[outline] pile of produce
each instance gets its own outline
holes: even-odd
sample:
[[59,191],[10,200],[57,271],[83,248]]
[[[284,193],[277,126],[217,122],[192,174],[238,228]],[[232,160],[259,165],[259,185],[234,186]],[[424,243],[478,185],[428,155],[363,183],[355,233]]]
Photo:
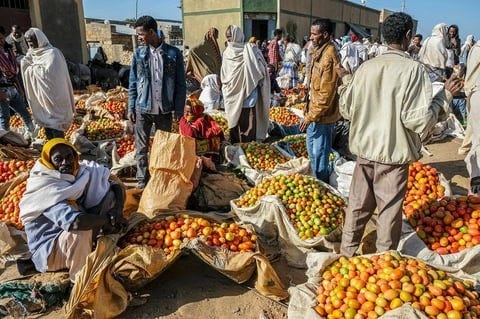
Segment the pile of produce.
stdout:
[[124,100],[111,99],[106,101],[102,104],[103,109],[104,108],[112,114],[117,116],[121,118],[126,114],[127,104],[128,103]]
[[314,238],[321,235],[327,235],[342,224],[345,205],[343,199],[331,192],[312,177],[295,174],[289,175],[278,175],[272,178],[268,178],[246,192],[241,198],[236,201],[236,205],[240,208],[253,206],[264,196],[273,195],[280,199],[293,226],[302,240],[306,240]]
[[296,157],[302,157],[309,158],[306,146],[306,135],[304,134],[300,134],[298,135],[293,135],[287,136],[281,140],[287,142],[293,151]]
[[75,107],[77,109],[82,110],[86,109],[86,99],[80,99],[76,102]]
[[229,131],[228,122],[226,118],[216,113],[212,113],[211,116],[218,124],[222,130],[225,136],[227,136],[229,135]]
[[106,118],[101,118],[94,121],[89,122],[85,130],[85,135],[88,139],[93,141],[97,140],[101,140],[114,138],[118,137],[123,134],[124,128],[121,122],[116,121]]
[[277,164],[281,164],[286,163],[289,159],[280,153],[280,151],[273,146],[269,144],[263,143],[252,142],[248,143],[241,143],[241,146],[244,151],[246,155],[247,160],[250,166],[254,169],[260,171],[268,171],[274,169]]
[[5,195],[0,201],[0,220],[6,223],[7,225],[12,226],[20,230],[24,228],[19,218],[20,211],[19,207],[19,203],[26,189],[26,181],[23,182],[18,184]]
[[305,102],[306,95],[308,90],[305,86],[301,85],[296,86],[290,89],[286,89],[282,90],[285,96],[287,97],[286,106],[291,106],[295,104]]
[[8,161],[0,161],[0,183],[6,182],[12,179],[21,173],[29,171],[33,166],[35,164],[35,160],[29,160],[25,161],[19,160],[10,160]]
[[322,279],[317,290],[317,300],[318,304],[315,309],[319,315],[325,318],[335,318],[356,319],[377,318],[389,311],[400,307],[406,303],[411,303],[412,307],[425,313],[431,319],[449,319],[478,318],[480,314],[478,295],[473,289],[473,283],[456,279],[443,271],[437,270],[416,259],[403,257],[391,251],[387,253],[370,257],[341,257],[326,268],[321,275]]
[[20,128],[24,127],[24,123],[19,115],[15,114],[11,116],[9,122],[10,127],[15,128]]
[[70,126],[68,130],[65,133],[65,139],[69,140],[73,132],[74,132],[80,128],[80,124],[75,122],[73,122]]
[[429,165],[425,165],[420,162],[415,162],[409,165],[409,173],[407,185],[407,190],[404,202],[404,211],[410,211],[413,209],[418,209],[423,205],[427,203],[441,198],[444,196],[445,188],[440,184],[438,171]]
[[222,248],[237,252],[255,251],[256,247],[257,236],[248,230],[239,226],[235,223],[219,223],[210,221],[204,218],[191,216],[186,214],[175,216],[169,216],[149,222],[143,222],[127,233],[120,241],[120,246],[124,247],[130,244],[148,245],[155,248],[162,249],[167,256],[172,256],[173,252],[181,247],[183,243],[196,238],[203,240],[208,245]]
[[459,196],[454,199],[445,197],[438,201],[434,201],[424,204],[418,209],[409,209],[405,208],[404,212],[410,224],[416,231],[418,235],[430,249],[440,254],[448,254],[455,253],[474,246],[480,243],[480,197],[471,195],[469,196]]
[[135,150],[135,139],[134,135],[130,134],[127,134],[122,137],[116,140],[117,150],[118,156],[119,154],[120,158],[124,157],[127,154]]
[[269,112],[269,116],[270,120],[277,123],[282,125],[289,126],[297,125],[300,123],[300,119],[295,113],[284,107],[271,107]]

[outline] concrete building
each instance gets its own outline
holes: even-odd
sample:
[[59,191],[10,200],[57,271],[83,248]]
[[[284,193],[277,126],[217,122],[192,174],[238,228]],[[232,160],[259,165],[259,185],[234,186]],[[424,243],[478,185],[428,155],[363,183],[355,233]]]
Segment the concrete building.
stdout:
[[210,27],[215,27],[220,30],[219,41],[221,49],[225,40],[224,32],[228,25],[233,24],[241,26],[244,31],[247,40],[252,35],[262,40],[272,38],[274,28],[281,28],[287,32],[294,35],[299,43],[304,36],[309,36],[311,23],[318,18],[329,18],[335,23],[335,36],[338,37],[346,34],[352,28],[365,34],[370,34],[375,37],[379,35],[379,27],[380,11],[343,0],[264,0],[260,1],[254,0],[182,0],[182,10],[184,26],[184,43],[191,47],[201,43],[204,35]]
[[75,62],[87,62],[87,48],[85,38],[85,26],[83,22],[84,13],[82,0],[24,0],[6,1],[0,1],[0,15],[2,18],[0,23],[9,33],[11,25],[17,24],[25,31],[32,26],[40,28],[47,36],[52,45],[60,49],[66,58]]
[[86,40],[89,51],[89,59],[93,59],[98,47],[102,47],[108,59],[107,63],[118,62],[122,64],[129,64],[136,40],[134,27],[123,21],[113,21],[87,18],[85,19],[86,35]]
[[[104,50],[108,58],[108,63],[116,61],[122,64],[130,64],[131,55],[134,49],[137,45],[136,33],[132,22],[113,20],[106,20],[91,18],[85,18],[86,34],[86,40],[89,50],[89,57],[92,58],[96,52],[97,48],[101,46]],[[165,37],[165,42],[183,49],[182,22],[175,20],[157,19],[158,28],[161,29]]]

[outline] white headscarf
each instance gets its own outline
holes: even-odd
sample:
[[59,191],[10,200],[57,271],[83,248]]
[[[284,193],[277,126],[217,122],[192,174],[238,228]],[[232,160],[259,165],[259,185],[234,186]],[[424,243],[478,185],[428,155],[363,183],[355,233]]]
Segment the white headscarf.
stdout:
[[446,66],[448,57],[447,46],[449,42],[448,33],[448,28],[446,24],[440,23],[435,26],[432,31],[432,35],[426,39],[419,52],[419,60],[424,63],[432,67],[444,70]]
[[207,112],[220,108],[221,96],[221,91],[219,86],[217,82],[217,74],[209,74],[202,79],[201,85],[202,91],[198,99],[204,104],[205,110]]
[[25,34],[27,37],[33,34],[36,38],[38,43],[38,48],[30,48],[22,61],[21,68],[25,87],[25,91],[27,99],[35,120],[40,125],[49,128],[65,131],[69,128],[73,118],[74,112],[74,102],[73,91],[65,59],[61,51],[51,45],[45,34],[39,28],[30,28]]
[[262,140],[266,138],[268,127],[268,114],[270,103],[270,83],[267,69],[267,65],[261,51],[257,46],[250,43],[243,43],[244,37],[242,30],[237,26],[233,25],[229,26],[232,36],[232,41],[228,42],[228,45],[223,54],[221,71],[222,89],[225,110],[230,128],[237,126],[243,106],[244,101],[263,80],[262,86],[260,87],[258,100],[256,106],[256,135],[257,140]]

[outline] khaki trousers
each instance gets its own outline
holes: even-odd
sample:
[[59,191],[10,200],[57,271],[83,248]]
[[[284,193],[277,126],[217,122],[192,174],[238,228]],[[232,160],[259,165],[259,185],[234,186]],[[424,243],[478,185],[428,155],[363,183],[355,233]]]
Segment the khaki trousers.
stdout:
[[92,230],[86,231],[70,231],[72,232],[63,231],[57,239],[51,253],[48,258],[47,263],[48,267],[47,271],[56,271],[64,269],[69,269],[70,280],[74,282],[77,274],[82,268],[86,262],[87,256],[92,252]]
[[396,165],[388,165],[375,162],[360,158],[357,159],[350,188],[350,195],[343,228],[342,238],[340,252],[344,255],[350,257],[354,255],[359,246],[365,230],[367,223],[372,216],[376,208],[378,208],[378,216],[376,228],[377,234],[376,248],[377,252],[381,252],[397,248],[401,236],[402,220],[402,207],[407,185],[408,171],[408,164]]

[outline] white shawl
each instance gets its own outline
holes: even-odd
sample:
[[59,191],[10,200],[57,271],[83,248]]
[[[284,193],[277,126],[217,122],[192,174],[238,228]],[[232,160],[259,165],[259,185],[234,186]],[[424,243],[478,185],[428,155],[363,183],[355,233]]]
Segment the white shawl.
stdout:
[[30,28],[25,34],[34,33],[38,42],[38,48],[30,48],[22,61],[21,66],[22,74],[24,82],[26,96],[35,120],[40,126],[65,131],[69,128],[73,118],[74,112],[74,102],[73,91],[65,59],[61,51],[51,45],[46,36],[39,28]]
[[83,208],[88,209],[99,204],[110,188],[110,184],[109,179],[110,173],[109,169],[92,161],[84,161],[80,162],[80,168],[76,177],[69,174],[61,174],[59,171],[50,169],[45,166],[39,161],[37,161],[31,171],[27,183],[26,190],[19,204],[20,210],[20,218],[23,224],[27,223],[34,220],[46,210],[60,202],[67,200],[77,200],[82,196],[84,196],[81,204]]
[[444,70],[446,66],[448,55],[447,49],[448,39],[448,29],[445,23],[440,23],[435,26],[432,31],[432,35],[426,39],[419,52],[419,57],[420,61],[432,67]]
[[224,99],[224,105],[230,129],[237,126],[243,106],[244,101],[263,80],[256,106],[256,139],[261,140],[265,139],[268,131],[268,115],[270,103],[270,83],[267,69],[267,65],[261,52],[257,46],[250,43],[243,43],[244,39],[243,31],[237,26],[231,26],[232,30],[232,41],[228,42],[228,46],[223,53],[221,72],[222,90]]
[[221,91],[219,86],[217,82],[217,74],[209,74],[202,79],[201,85],[202,91],[198,99],[204,104],[205,110],[207,112],[220,108],[221,96]]

